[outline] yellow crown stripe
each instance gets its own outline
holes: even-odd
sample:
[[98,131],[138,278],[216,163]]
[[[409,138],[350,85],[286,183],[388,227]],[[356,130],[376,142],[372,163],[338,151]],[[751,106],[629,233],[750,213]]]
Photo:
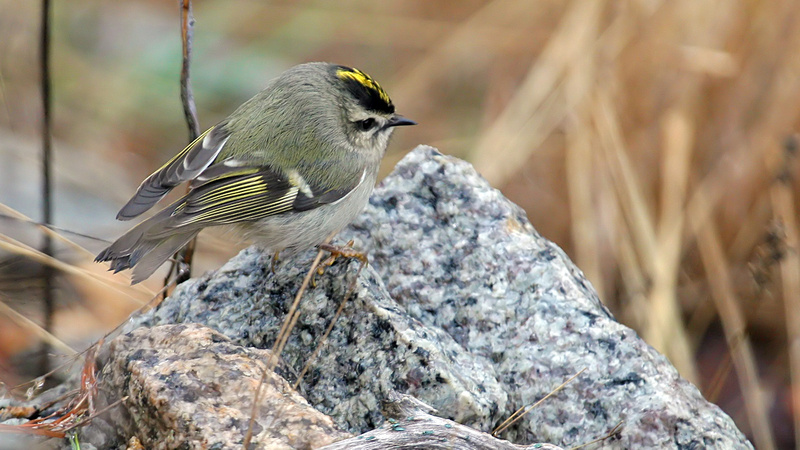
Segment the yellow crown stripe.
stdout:
[[357,69],[346,69],[340,68],[337,72],[337,76],[341,79],[351,79],[356,81],[365,87],[374,91],[378,94],[381,99],[387,103],[392,103],[388,95],[374,79],[365,73]]

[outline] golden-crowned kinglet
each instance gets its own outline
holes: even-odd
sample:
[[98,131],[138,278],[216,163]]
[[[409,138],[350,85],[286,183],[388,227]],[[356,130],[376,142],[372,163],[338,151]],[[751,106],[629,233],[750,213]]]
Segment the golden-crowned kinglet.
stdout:
[[275,252],[287,250],[291,253],[318,245],[352,221],[365,205],[376,181],[378,169],[394,127],[416,123],[397,114],[389,97],[375,80],[357,69],[326,63],[307,63],[291,68],[269,83],[266,88],[240,106],[226,119],[212,127],[142,182],[135,194],[116,216],[120,220],[129,220],[148,210],[175,186],[189,181],[189,193],[130,230],[97,256],[96,261],[111,261],[110,270],[119,271],[133,267],[132,284],[147,278],[165,261],[207,226],[233,225],[254,241]]

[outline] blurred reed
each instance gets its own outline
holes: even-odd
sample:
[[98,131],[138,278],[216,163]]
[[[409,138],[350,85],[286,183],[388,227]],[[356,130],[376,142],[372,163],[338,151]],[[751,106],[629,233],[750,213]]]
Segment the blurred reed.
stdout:
[[[793,448],[800,438],[800,394],[800,259],[798,255],[797,132],[800,107],[800,2],[784,0],[765,2],[722,0],[580,0],[427,2],[420,0],[379,3],[356,0],[341,2],[227,2],[210,0],[196,5],[195,94],[206,127],[253,93],[268,76],[303,60],[330,60],[360,67],[382,81],[401,112],[422,124],[411,133],[399,134],[386,161],[385,173],[411,147],[422,142],[471,161],[486,178],[527,211],[536,229],[566,249],[619,319],[636,330],[733,417],[758,448]],[[119,4],[86,0],[56,7],[54,43],[55,138],[60,142],[95,152],[99,164],[126,164],[132,180],[139,180],[181,145],[184,135],[178,90],[180,50],[177,9],[152,0]],[[0,0],[0,12],[15,10],[0,21],[0,83],[4,115],[0,113],[0,133],[26,135],[33,131],[35,89],[25,75],[36,67],[26,55],[29,11],[11,0]],[[34,257],[59,269],[62,277],[82,287],[74,291],[82,305],[110,305],[112,289],[143,301],[148,293],[131,291],[91,270],[90,255],[76,250],[48,261],[21,244],[3,240],[7,253]],[[230,253],[227,236],[201,239],[198,258],[206,258],[206,268],[218,267]],[[0,359],[19,351],[0,340]],[[119,300],[119,317],[134,307],[128,300]],[[138,14],[119,29],[113,28],[131,10]],[[148,29],[171,30],[171,34],[141,32]],[[113,198],[130,192],[102,192]]]

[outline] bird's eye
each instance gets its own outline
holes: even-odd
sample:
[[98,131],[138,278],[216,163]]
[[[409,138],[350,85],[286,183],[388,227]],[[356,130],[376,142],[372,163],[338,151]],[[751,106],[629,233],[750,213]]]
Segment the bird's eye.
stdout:
[[355,123],[357,127],[360,131],[365,131],[363,132],[369,131],[374,128],[377,124],[376,120],[372,118],[367,118],[367,119],[356,121]]

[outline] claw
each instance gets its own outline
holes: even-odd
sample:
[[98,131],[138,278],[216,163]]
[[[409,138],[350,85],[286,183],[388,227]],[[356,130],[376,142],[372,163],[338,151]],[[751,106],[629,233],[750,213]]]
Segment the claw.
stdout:
[[[338,246],[330,244],[321,244],[317,247],[321,250],[324,250],[330,252],[330,256],[323,261],[318,267],[316,271],[316,275],[323,275],[325,268],[333,265],[337,258],[358,259],[364,265],[368,264],[368,256],[364,253],[353,249],[354,241],[350,240],[345,246]],[[315,277],[312,277],[312,285],[315,286]]]
[[320,244],[317,248],[327,251],[331,253],[330,257],[326,261],[326,265],[329,266],[333,264],[337,257],[352,259],[357,259],[366,265],[368,263],[368,259],[365,253],[358,251],[353,248],[354,242],[355,241],[351,240],[344,246],[339,246],[328,244]]

